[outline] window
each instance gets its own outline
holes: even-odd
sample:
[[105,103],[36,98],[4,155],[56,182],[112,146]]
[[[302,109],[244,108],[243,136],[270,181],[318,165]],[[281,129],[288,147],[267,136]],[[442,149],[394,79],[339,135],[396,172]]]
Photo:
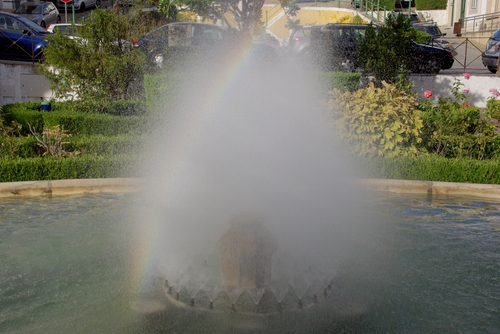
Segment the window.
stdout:
[[477,9],[477,0],[472,0],[471,3],[471,9]]

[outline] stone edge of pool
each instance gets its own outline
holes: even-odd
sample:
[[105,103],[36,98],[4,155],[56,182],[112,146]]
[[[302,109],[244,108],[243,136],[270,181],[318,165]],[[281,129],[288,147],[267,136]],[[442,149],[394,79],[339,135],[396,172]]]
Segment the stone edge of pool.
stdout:
[[[145,188],[145,184],[144,180],[137,178],[112,178],[108,179],[78,179],[42,181],[6,182],[0,184],[0,198],[17,197],[52,196],[68,196],[103,193],[123,193],[140,192]],[[461,183],[426,181],[396,180],[387,179],[358,179],[355,183],[369,190],[394,193],[411,194],[426,194],[429,196],[470,196],[497,199],[500,199],[500,185]]]

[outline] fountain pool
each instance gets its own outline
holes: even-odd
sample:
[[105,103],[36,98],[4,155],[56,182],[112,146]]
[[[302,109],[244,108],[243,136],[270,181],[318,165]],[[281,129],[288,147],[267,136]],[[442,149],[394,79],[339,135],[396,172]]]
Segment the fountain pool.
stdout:
[[403,196],[387,194],[372,196],[362,209],[370,213],[370,223],[378,232],[373,242],[368,242],[339,257],[329,293],[335,312],[326,312],[324,308],[307,308],[263,316],[252,317],[232,311],[219,312],[215,310],[175,306],[169,302],[164,286],[165,275],[159,267],[139,291],[130,278],[134,271],[131,260],[137,251],[133,241],[135,231],[130,223],[136,198],[133,194],[117,195],[102,194],[67,198],[0,199],[0,333],[206,333],[243,332],[296,333],[313,332],[372,333],[500,333],[500,203],[495,201],[453,197],[443,198],[420,195]]

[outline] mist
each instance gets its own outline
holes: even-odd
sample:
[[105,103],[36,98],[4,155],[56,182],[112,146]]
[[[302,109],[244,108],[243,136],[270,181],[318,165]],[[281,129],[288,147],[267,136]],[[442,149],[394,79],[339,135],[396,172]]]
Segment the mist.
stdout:
[[150,240],[148,247],[154,242],[155,265],[166,277],[202,259],[221,260],[215,250],[215,244],[228,228],[230,216],[250,211],[259,215],[263,223],[278,240],[278,250],[272,260],[281,264],[288,263],[297,271],[307,267],[333,276],[342,257],[367,241],[372,234],[360,204],[364,196],[352,182],[359,174],[343,152],[341,143],[335,136],[326,106],[326,91],[315,73],[303,71],[296,64],[280,63],[275,66],[258,67],[242,65],[234,69],[208,67],[204,70],[197,66],[195,71],[183,73],[183,79],[161,104],[164,108],[161,119],[156,125],[154,138],[144,150],[143,171],[147,184],[138,213],[140,230],[154,231],[156,241]]

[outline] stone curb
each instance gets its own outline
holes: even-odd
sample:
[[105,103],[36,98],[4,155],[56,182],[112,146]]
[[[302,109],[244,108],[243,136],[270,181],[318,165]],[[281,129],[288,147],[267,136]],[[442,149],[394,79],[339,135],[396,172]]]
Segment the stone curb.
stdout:
[[494,199],[500,199],[500,185],[492,184],[484,184],[462,183],[446,182],[424,181],[396,180],[380,179],[364,179],[359,181],[360,185],[365,186],[368,190],[407,194],[426,194],[430,197],[435,196],[456,196],[479,197]]
[[127,193],[139,191],[142,189],[144,183],[140,179],[132,178],[112,178],[108,179],[73,179],[63,180],[41,181],[8,182],[0,183],[0,198],[13,197],[55,196],[67,196],[87,194],[108,193]]
[[[126,193],[139,192],[144,189],[144,180],[137,178],[111,178],[107,179],[79,179],[44,181],[6,182],[0,184],[0,198],[4,198],[46,196],[70,196],[90,194],[109,193]],[[425,194],[430,197],[435,196],[459,196],[478,197],[494,199],[500,199],[500,185],[444,182],[400,180],[378,179],[360,179],[356,182],[361,186],[371,191],[376,191],[405,194]]]

